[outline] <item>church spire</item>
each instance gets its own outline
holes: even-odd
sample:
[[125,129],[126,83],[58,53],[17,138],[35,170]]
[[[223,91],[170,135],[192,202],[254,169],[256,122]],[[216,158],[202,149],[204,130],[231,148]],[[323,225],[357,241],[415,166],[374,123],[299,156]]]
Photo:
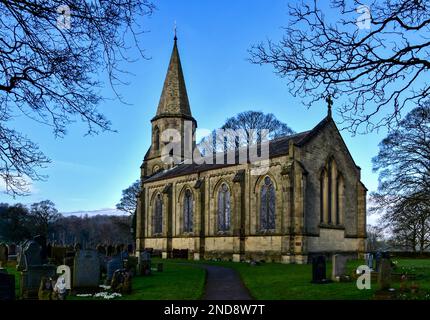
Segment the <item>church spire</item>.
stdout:
[[192,117],[188,99],[186,87],[180,59],[177,45],[176,26],[175,28],[175,33],[173,50],[171,56],[170,61],[165,80],[157,111],[156,118],[167,116],[179,116]]

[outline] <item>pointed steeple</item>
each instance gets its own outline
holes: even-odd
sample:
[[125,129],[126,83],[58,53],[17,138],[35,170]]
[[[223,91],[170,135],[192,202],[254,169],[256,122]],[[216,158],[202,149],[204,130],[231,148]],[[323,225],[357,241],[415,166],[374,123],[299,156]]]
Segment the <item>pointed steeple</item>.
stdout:
[[156,117],[157,118],[165,116],[179,116],[192,117],[184,78],[177,45],[177,37],[175,32],[174,44],[167,73],[164,84],[158,107]]

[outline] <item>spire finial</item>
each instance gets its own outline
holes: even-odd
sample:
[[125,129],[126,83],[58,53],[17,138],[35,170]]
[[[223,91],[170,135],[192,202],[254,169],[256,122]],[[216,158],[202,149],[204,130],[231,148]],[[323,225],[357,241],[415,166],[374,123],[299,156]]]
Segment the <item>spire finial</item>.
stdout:
[[177,41],[177,24],[175,19],[174,24],[174,41]]
[[328,117],[332,117],[332,107],[333,103],[332,96],[330,93],[326,98],[327,105],[328,107],[328,111],[327,115]]

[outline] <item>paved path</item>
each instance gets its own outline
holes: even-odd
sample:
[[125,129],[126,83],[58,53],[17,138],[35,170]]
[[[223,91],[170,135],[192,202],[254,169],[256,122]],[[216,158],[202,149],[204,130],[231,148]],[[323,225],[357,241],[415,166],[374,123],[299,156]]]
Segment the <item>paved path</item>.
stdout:
[[207,272],[207,278],[205,292],[202,299],[205,300],[250,300],[252,299],[246,287],[245,287],[236,271],[230,268],[223,267],[210,265],[201,265],[201,267],[205,268]]

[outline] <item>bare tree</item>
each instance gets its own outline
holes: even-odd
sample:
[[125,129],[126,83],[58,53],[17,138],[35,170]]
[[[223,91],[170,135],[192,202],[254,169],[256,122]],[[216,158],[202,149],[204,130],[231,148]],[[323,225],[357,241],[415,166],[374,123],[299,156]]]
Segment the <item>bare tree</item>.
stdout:
[[40,202],[32,204],[30,208],[30,214],[33,222],[32,231],[43,236],[48,237],[48,232],[50,225],[60,218],[61,218],[61,215],[55,207],[55,204],[49,200],[45,200]]
[[137,180],[130,186],[122,191],[122,197],[119,202],[116,206],[117,209],[128,213],[130,214],[134,214],[137,208],[137,197],[140,192],[141,188],[140,184],[140,180]]
[[368,2],[353,0],[333,0],[329,2],[313,0],[303,1],[290,5],[290,14],[291,20],[282,39],[278,42],[269,41],[255,45],[250,49],[251,61],[257,64],[270,64],[279,76],[287,78],[291,93],[302,98],[304,103],[309,106],[322,97],[330,95],[337,97],[344,96],[348,101],[337,109],[351,132],[367,132],[383,126],[395,127],[401,118],[401,112],[405,105],[420,105],[430,94],[430,86],[428,82],[430,67],[430,2],[426,0],[376,0]]
[[430,103],[426,102],[424,106],[413,109],[399,124],[398,128],[381,141],[379,145],[380,150],[377,156],[373,158],[374,171],[379,172],[379,181],[378,192],[371,193],[372,205],[369,212],[376,212],[381,214],[381,223],[391,231],[395,243],[414,251],[418,248],[422,252],[430,246]]
[[7,191],[13,194],[28,193],[27,180],[35,180],[43,178],[37,174],[37,170],[49,162],[34,143],[20,133],[9,128],[7,124],[16,117],[24,115],[35,121],[52,127],[54,135],[60,137],[65,136],[68,125],[78,119],[87,124],[89,134],[112,129],[109,121],[97,108],[104,97],[100,94],[102,85],[100,74],[106,73],[111,87],[119,99],[121,98],[116,89],[121,82],[121,77],[124,72],[119,65],[121,61],[128,62],[135,59],[127,54],[127,49],[132,46],[137,47],[140,55],[145,56],[139,42],[139,35],[143,32],[140,22],[144,16],[151,14],[154,8],[153,4],[146,0],[89,1],[82,0],[0,0],[0,175],[6,185]]
[[367,225],[367,251],[376,251],[380,249],[383,241],[384,239],[383,228],[379,226],[369,225]]

